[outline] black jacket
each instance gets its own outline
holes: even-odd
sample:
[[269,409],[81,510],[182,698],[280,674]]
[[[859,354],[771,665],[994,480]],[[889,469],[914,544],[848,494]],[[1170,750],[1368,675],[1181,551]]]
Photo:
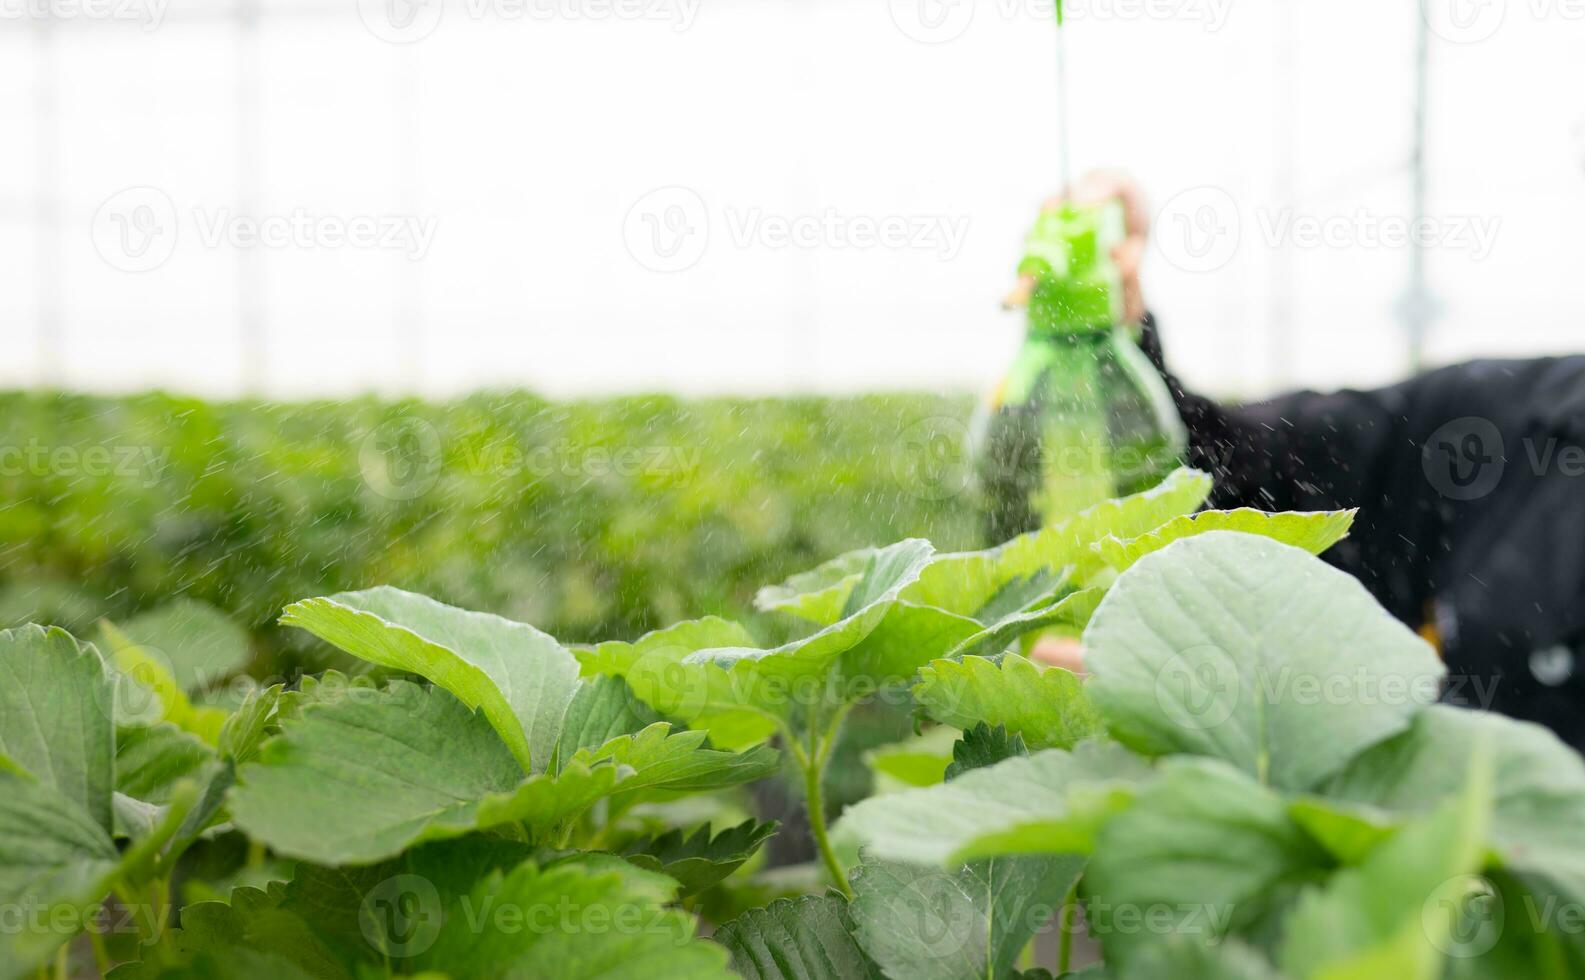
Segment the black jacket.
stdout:
[[1585,523],[1585,357],[1479,361],[1433,371],[1392,387],[1374,391],[1302,392],[1254,404],[1226,406],[1188,392],[1166,368],[1157,330],[1147,323],[1142,345],[1167,381],[1191,435],[1190,463],[1216,476],[1215,505],[1276,510],[1360,509],[1352,535],[1326,556],[1333,564],[1357,576],[1394,615],[1417,630],[1431,625],[1439,635],[1450,677],[1446,699],[1545,724],[1578,749],[1585,750]]

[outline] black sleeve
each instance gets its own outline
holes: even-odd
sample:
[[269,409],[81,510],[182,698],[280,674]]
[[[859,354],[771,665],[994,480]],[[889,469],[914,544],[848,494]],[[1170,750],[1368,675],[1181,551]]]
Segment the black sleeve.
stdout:
[[1297,392],[1258,402],[1226,405],[1190,392],[1167,367],[1156,323],[1147,317],[1141,339],[1142,348],[1164,378],[1190,434],[1189,464],[1213,474],[1216,484],[1211,503],[1218,508],[1252,507],[1270,511],[1362,508],[1350,538],[1327,554],[1328,560],[1361,579],[1397,617],[1413,624],[1423,619],[1426,597],[1423,543],[1434,536],[1429,525],[1421,527],[1423,510],[1404,496],[1420,493],[1418,453],[1405,440],[1404,423],[1414,397],[1413,382],[1376,391]]
[[1309,510],[1359,507],[1402,456],[1394,442],[1405,412],[1407,393],[1398,387],[1374,391],[1299,392],[1248,404],[1224,405],[1190,392],[1166,366],[1160,336],[1153,319],[1147,317],[1141,339],[1142,348],[1164,378],[1190,434],[1190,464],[1212,473],[1218,482],[1213,500],[1218,507],[1256,507],[1267,510]]

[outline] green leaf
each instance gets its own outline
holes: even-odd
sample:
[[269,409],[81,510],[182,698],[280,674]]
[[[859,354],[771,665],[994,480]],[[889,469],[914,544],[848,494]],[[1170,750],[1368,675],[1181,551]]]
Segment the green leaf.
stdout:
[[277,684],[266,688],[251,691],[241,706],[227,718],[219,733],[218,746],[221,753],[237,764],[243,764],[255,758],[260,747],[267,738],[278,731],[279,723],[277,713],[285,693],[283,685]]
[[1385,812],[1400,823],[1406,815],[1423,814],[1461,793],[1461,776],[1470,758],[1483,749],[1492,753],[1494,768],[1494,811],[1489,838],[1505,869],[1518,875],[1541,904],[1585,906],[1585,848],[1581,847],[1581,827],[1585,827],[1585,761],[1547,729],[1494,714],[1438,705],[1419,713],[1411,729],[1361,755],[1325,786],[1326,796],[1361,806],[1366,814]]
[[1129,927],[1129,923],[1171,921],[1172,934],[1210,945],[1253,924],[1283,891],[1299,883],[1321,879],[1331,860],[1289,816],[1285,800],[1238,769],[1214,759],[1165,759],[1155,779],[1141,790],[1133,805],[1102,827],[1086,877],[1093,932],[1101,938],[1108,964],[1123,965],[1160,932]]
[[1141,560],[1119,578],[1085,632],[1086,663],[1094,676],[1086,688],[1117,739],[1148,755],[1187,753],[1224,759],[1274,787],[1303,792],[1340,769],[1358,752],[1406,728],[1416,709],[1437,699],[1444,669],[1429,646],[1384,611],[1356,580],[1300,550],[1267,539],[1230,532],[1213,532],[1183,540]]
[[92,645],[80,644],[64,630],[30,625],[0,632],[0,754],[10,762],[9,768],[22,770],[75,804],[105,832],[112,830],[112,809],[114,740],[112,691],[102,659]]
[[1313,839],[1338,860],[1347,865],[1358,864],[1402,823],[1385,811],[1373,807],[1314,796],[1293,800],[1289,806],[1289,814]]
[[660,714],[709,731],[716,744],[731,747],[751,745],[768,737],[775,730],[775,720],[757,709],[745,706],[726,671],[699,666],[690,659],[702,650],[753,646],[754,639],[742,626],[716,617],[686,622],[646,634],[635,642],[611,641],[577,653],[585,673],[622,678],[638,698]]
[[1306,892],[1286,920],[1280,963],[1287,972],[1315,980],[1371,980],[1378,977],[1431,980],[1441,975],[1444,951],[1453,948],[1455,921],[1449,910],[1460,906],[1467,890],[1481,881],[1475,875],[1482,866],[1492,814],[1492,767],[1490,754],[1479,753],[1467,768],[1468,784],[1461,796],[1403,828],[1373,850],[1359,867],[1339,872],[1325,888]]
[[686,836],[680,827],[656,837],[635,842],[623,851],[623,858],[639,867],[665,875],[681,884],[681,897],[696,895],[719,883],[739,868],[768,840],[777,833],[777,822],[761,823],[751,819],[712,836],[710,824],[702,825]]
[[116,969],[109,974],[110,980],[319,980],[315,975],[302,971],[283,955],[272,953],[263,953],[243,948],[228,949],[222,954],[206,952],[195,954],[187,963],[177,966],[145,966],[141,964]]
[[1004,617],[950,649],[946,656],[951,659],[963,659],[971,656],[990,657],[1003,653],[1014,642],[1027,635],[1060,626],[1066,626],[1081,629],[1087,625],[1104,596],[1104,589],[1091,588],[1068,594],[1050,604]]
[[302,601],[286,608],[281,623],[303,628],[354,656],[382,666],[415,673],[450,692],[470,708],[480,708],[526,772],[537,773],[549,768],[565,714],[578,682],[576,660],[556,640],[530,626],[488,614],[464,611],[422,596],[387,587]]
[[849,908],[860,946],[887,976],[923,980],[968,980],[972,978],[1000,978],[1010,972],[1021,951],[1059,905],[1083,869],[1083,857],[1004,857],[977,861],[952,872],[931,868],[866,859],[851,875],[855,896]]
[[678,792],[705,792],[750,782],[775,773],[780,769],[780,753],[773,748],[762,746],[738,753],[706,748],[706,733],[699,731],[672,731],[669,723],[659,722],[634,735],[616,737],[595,751],[581,750],[569,764],[585,763],[591,766],[603,763],[630,768],[633,773],[618,787],[624,795],[643,790]]
[[854,927],[846,900],[837,895],[778,900],[763,909],[750,910],[717,930],[712,938],[730,952],[732,970],[745,980],[884,980],[884,974],[865,954],[854,938]]
[[240,768],[229,806],[236,825],[285,856],[332,865],[378,861],[424,840],[464,834],[477,827],[479,802],[489,794],[511,792],[523,778],[520,767],[486,720],[446,692],[398,680],[379,693],[358,692],[333,702],[307,706],[298,718],[287,723],[282,735],[266,743],[257,760]]
[[944,772],[944,780],[955,779],[967,772],[991,766],[1011,758],[1028,755],[1028,750],[1020,735],[1009,735],[1005,727],[999,725],[993,730],[983,722],[964,732],[962,737],[953,746],[951,763]]
[[934,727],[922,734],[903,741],[880,746],[865,753],[865,761],[877,778],[876,793],[889,792],[904,788],[936,785],[943,781],[947,768],[952,762],[954,745],[958,733],[948,727]]
[[177,784],[186,779],[205,784],[217,759],[214,750],[196,737],[168,723],[155,726],[124,728],[118,732],[115,763],[116,791],[144,802],[159,805],[168,803]]
[[1096,505],[1054,525],[1018,537],[989,551],[942,555],[923,571],[917,583],[902,593],[905,600],[970,616],[985,607],[999,591],[1012,581],[1075,566],[1072,580],[1080,584],[1102,564],[1089,547],[1108,534],[1129,539],[1141,535],[1177,517],[1195,512],[1208,497],[1213,483],[1207,474],[1181,468],[1152,490]]
[[1248,508],[1229,511],[1208,511],[1190,516],[1179,517],[1143,535],[1127,539],[1109,535],[1091,546],[1107,564],[1119,572],[1124,571],[1144,557],[1180,540],[1213,531],[1232,531],[1264,537],[1319,555],[1347,536],[1358,511],[1268,513]]
[[218,741],[219,732],[226,719],[226,713],[218,708],[194,706],[179,681],[167,656],[157,648],[144,646],[130,638],[108,620],[100,623],[101,635],[117,669],[116,704],[117,721],[125,725],[148,725],[168,722],[212,745]]
[[863,548],[841,555],[809,571],[793,575],[782,584],[761,588],[754,599],[756,609],[766,612],[782,612],[822,625],[828,625],[842,618],[850,594],[864,576],[870,562],[879,550],[874,548]]
[[134,617],[121,624],[119,632],[132,644],[155,653],[169,671],[179,690],[189,693],[213,685],[247,666],[251,659],[247,632],[223,612],[203,602],[186,598],[179,598],[150,612]]
[[159,823],[164,814],[165,808],[157,804],[150,803],[116,792],[112,799],[113,823],[113,839],[139,840],[148,836]]
[[0,772],[0,907],[9,911],[7,927],[0,931],[0,978],[17,976],[46,959],[90,922],[112,888],[121,881],[144,882],[150,865],[178,826],[193,802],[193,789],[174,798],[155,824],[122,854],[118,852],[107,829],[74,801],[47,784],[24,774]]
[[432,949],[410,959],[407,970],[436,969],[473,980],[505,980],[523,977],[553,977],[568,980],[736,980],[728,969],[729,955],[721,946],[695,938],[696,923],[687,913],[665,907],[674,888],[642,882],[636,869],[624,873],[603,865],[560,864],[544,870],[526,862],[510,872],[490,875],[475,885],[465,897],[473,909],[517,910],[518,916],[487,915],[483,930],[468,921],[465,909],[444,917]]
[[568,708],[557,749],[557,760],[552,768],[559,769],[580,749],[596,750],[618,736],[636,733],[661,720],[661,716],[637,697],[625,681],[616,676],[596,676],[581,682]]
[[920,680],[913,690],[914,699],[932,719],[966,731],[982,722],[1021,736],[1030,749],[1071,748],[1080,741],[1104,733],[1104,726],[1079,677],[1059,668],[1042,669],[1020,655],[1008,654],[998,662],[980,657],[966,657],[962,661],[936,660],[920,671]]
[[[83,927],[92,912],[90,906],[105,897],[116,874],[119,855],[105,827],[52,786],[26,776],[0,773],[0,906],[11,911],[16,920],[0,932],[0,978],[18,975],[30,965],[41,961]],[[57,932],[57,920],[66,927]]]
[[611,796],[624,779],[632,775],[632,770],[611,765],[589,765],[581,760],[570,763],[557,773],[542,773],[529,777],[512,790],[488,793],[479,800],[476,822],[482,828],[515,823],[524,824],[536,840],[550,842],[559,841],[568,824],[598,802]]
[[1088,854],[1093,849],[1094,835],[1103,822],[1128,804],[1149,771],[1147,765],[1113,743],[1100,740],[1080,744],[1073,752],[1051,750],[969,771],[944,784],[871,798],[848,809],[836,833],[858,840],[870,854],[882,859],[945,867],[977,858],[1011,854]]
[[533,848],[499,839],[472,837],[421,845],[388,862],[366,867],[333,869],[301,864],[289,885],[234,891],[230,903],[206,902],[184,908],[181,928],[168,933],[157,947],[144,953],[145,963],[119,980],[167,976],[169,967],[193,970],[205,961],[226,961],[242,951],[280,958],[302,973],[326,980],[396,975],[416,976],[433,969],[468,978],[673,976],[725,980],[725,952],[694,939],[692,919],[664,906],[675,898],[676,883],[610,856],[580,855],[541,868],[532,861]]
[[983,630],[974,620],[935,608],[899,601],[894,604],[876,629],[841,657],[837,665],[839,676],[833,683],[836,700],[847,702],[860,699],[881,688],[912,683],[919,669],[933,656],[960,645]]
[[[698,620],[646,635],[635,643],[609,642],[579,654],[585,673],[622,676],[641,700],[663,714],[708,731],[716,745],[737,749],[763,740],[801,709],[833,699],[843,701],[856,698],[858,671],[898,670],[898,651],[911,650],[915,659],[925,655],[914,643],[878,638],[866,648],[865,642],[888,622],[911,638],[917,629],[935,635],[944,617],[935,610],[912,610],[893,615],[899,593],[914,581],[933,553],[928,542],[909,539],[870,555],[863,578],[847,593],[844,618],[812,634],[771,649],[756,648],[743,628],[719,619]],[[843,659],[851,653],[853,662],[844,669]]]
[[1208,945],[1193,937],[1172,936],[1158,939],[1142,948],[1117,975],[1122,980],[1262,980],[1281,980],[1275,968],[1263,955],[1237,940],[1227,940]]

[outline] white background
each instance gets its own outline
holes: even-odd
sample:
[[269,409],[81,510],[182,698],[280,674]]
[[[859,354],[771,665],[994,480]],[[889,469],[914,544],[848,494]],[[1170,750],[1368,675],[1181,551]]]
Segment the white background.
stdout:
[[[86,0],[112,10],[61,6],[47,22],[25,0],[0,2],[0,385],[119,391],[161,386],[206,394],[339,395],[369,390],[444,395],[486,386],[526,386],[555,396],[660,389],[692,393],[984,388],[1007,362],[1021,323],[997,311],[1038,201],[1058,187],[1053,27],[1036,0],[620,0],[445,1],[259,0],[254,27],[231,0]],[[1415,44],[1423,10],[1412,1],[1072,0],[1068,36],[1074,169],[1109,164],[1134,172],[1164,215],[1146,282],[1177,366],[1199,387],[1222,395],[1388,381],[1410,369],[1399,304],[1409,285],[1409,249],[1376,245],[1361,228],[1409,219]],[[1585,348],[1585,1],[1430,0],[1429,211],[1447,234],[1428,254],[1431,288],[1444,309],[1427,346],[1429,361]],[[320,239],[265,248],[205,242],[203,224],[219,215],[277,218],[297,214],[345,222],[364,216],[434,223],[434,244],[419,261],[396,249],[336,247]],[[851,246],[823,231],[807,246],[741,234],[745,222],[829,217],[838,224],[889,219],[967,228],[961,249]],[[153,228],[155,268],[137,273],[115,249],[132,204],[169,201]],[[1185,268],[1181,221],[1220,232],[1207,271]],[[1271,240],[1267,229],[1287,219],[1333,223],[1334,245]],[[655,271],[654,224],[684,231],[679,272]],[[1478,256],[1458,230],[1471,218],[1497,230],[1491,254]],[[417,38],[393,29],[382,2],[413,15]]]

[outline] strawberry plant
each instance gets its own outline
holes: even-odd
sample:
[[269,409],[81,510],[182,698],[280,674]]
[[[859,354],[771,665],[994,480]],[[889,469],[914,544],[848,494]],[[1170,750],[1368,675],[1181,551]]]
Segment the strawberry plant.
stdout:
[[[1572,977],[1584,971],[1585,764],[1540,728],[1436,705],[1445,672],[1429,647],[1382,611],[1358,584],[1315,558],[1346,534],[1353,515],[1199,511],[1211,489],[1205,475],[1183,470],[1152,491],[1108,503],[988,551],[939,554],[922,539],[852,553],[759,592],[758,607],[794,624],[775,645],[722,618],[687,621],[632,640],[573,647],[529,625],[385,587],[302,600],[280,618],[366,665],[357,677],[332,672],[258,690],[232,711],[188,701],[182,660],[153,656],[149,624],[103,627],[98,646],[34,625],[0,635],[0,977],[98,971],[116,978],[639,977],[1032,980],[1071,973],[1090,978]],[[830,817],[824,780],[842,726],[856,705],[878,697],[907,699],[927,736],[887,758],[894,788]],[[787,769],[803,792],[819,861],[804,872],[756,867],[777,826],[734,813],[737,790]],[[1035,635],[1083,636],[1089,678],[1040,667],[1025,655]],[[233,841],[248,857],[229,879],[206,868]],[[134,942],[108,942],[106,919],[137,911]],[[1075,973],[1075,944],[1087,933],[1103,961]]]

